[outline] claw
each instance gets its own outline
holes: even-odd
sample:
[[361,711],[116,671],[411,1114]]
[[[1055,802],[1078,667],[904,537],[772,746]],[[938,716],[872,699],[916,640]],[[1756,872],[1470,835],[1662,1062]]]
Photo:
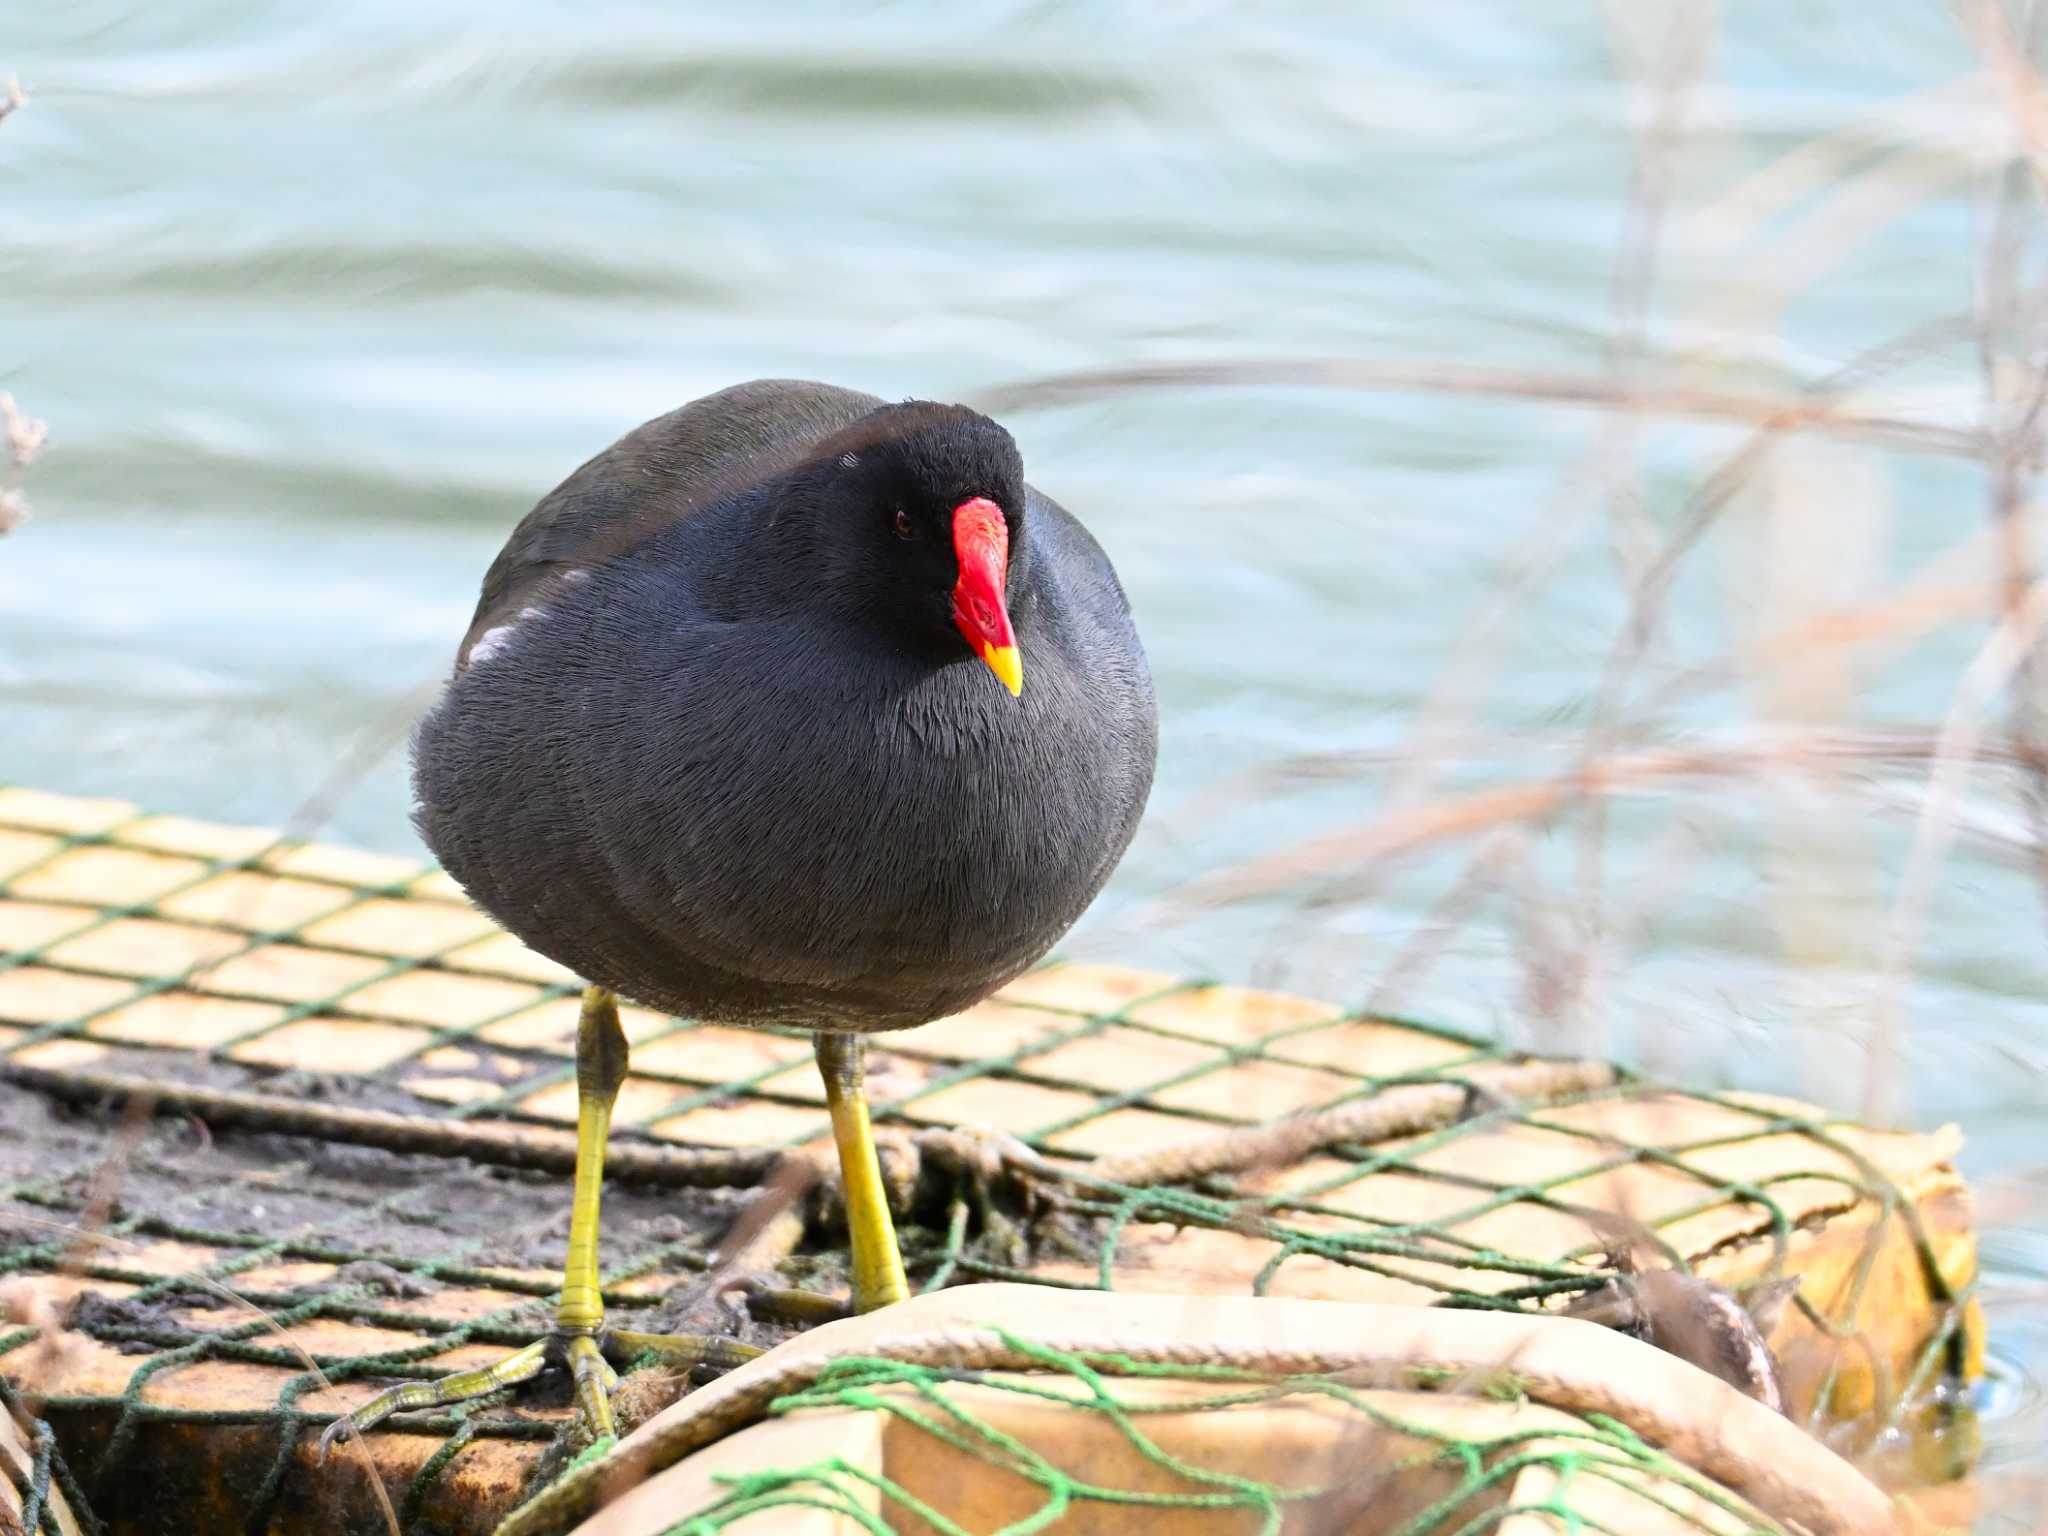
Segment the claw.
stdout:
[[324,1463],[331,1450],[333,1443],[352,1427],[350,1418],[345,1415],[334,1420],[324,1429],[315,1446],[314,1457],[316,1466]]

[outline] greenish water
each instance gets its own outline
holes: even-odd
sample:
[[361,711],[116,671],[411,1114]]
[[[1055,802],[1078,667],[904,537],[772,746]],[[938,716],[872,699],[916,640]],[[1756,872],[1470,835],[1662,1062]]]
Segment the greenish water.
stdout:
[[[571,467],[639,420],[734,379],[780,373],[951,399],[1072,370],[1304,356],[1602,373],[1638,134],[1655,112],[1598,6],[1443,5],[787,7],[108,4],[0,2],[0,60],[34,95],[0,130],[0,381],[53,430],[28,485],[38,518],[0,546],[0,778],[267,824],[318,806],[327,836],[413,849],[399,736],[446,666],[484,566],[514,519]],[[1124,574],[1159,680],[1165,734],[1153,818],[1073,951],[1361,999],[1454,908],[1460,923],[1387,1001],[1447,1021],[1614,1051],[1659,1070],[1860,1106],[1870,1018],[1886,994],[1881,937],[1904,870],[1926,766],[1857,767],[1820,785],[1779,774],[1662,781],[1613,809],[1589,1008],[1557,1021],[1539,1005],[1585,905],[1575,823],[1526,824],[1468,913],[1451,894],[1492,830],[1221,905],[1158,910],[1192,879],[1388,813],[1447,664],[1531,551],[1543,575],[1482,642],[1438,797],[1569,770],[1627,611],[1629,550],[1670,536],[1693,494],[1745,439],[1731,424],[1659,417],[1618,438],[1588,409],[1492,395],[1267,382],[1066,396],[1005,411],[1034,479],[1087,519]],[[1970,310],[1983,263],[2000,109],[1944,7],[1729,4],[1675,167],[1651,296],[1650,354],[1720,388],[1786,393],[1919,326]],[[1877,602],[1986,524],[1986,474],[1971,461],[1799,438],[1774,470],[1784,495],[1747,494],[1680,563],[1658,640],[1634,673],[1624,746],[1755,741],[1790,665],[1751,648],[1803,601]],[[1901,1114],[1965,1125],[1973,1174],[2007,1178],[2048,1164],[2048,955],[2014,784],[1978,776],[1905,985]],[[1861,660],[1810,724],[1834,732],[1937,725],[1988,626],[1970,620]],[[2038,1196],[2011,1199],[1991,1238],[2007,1352],[2041,1370],[2048,1249]],[[1955,340],[1885,378],[1871,408],[1969,427],[1982,411],[1975,347]],[[1642,520],[1615,522],[1584,464],[1604,444],[1636,469]],[[2045,1438],[2040,1397],[2017,1383],[2001,1400],[2007,1446]]]

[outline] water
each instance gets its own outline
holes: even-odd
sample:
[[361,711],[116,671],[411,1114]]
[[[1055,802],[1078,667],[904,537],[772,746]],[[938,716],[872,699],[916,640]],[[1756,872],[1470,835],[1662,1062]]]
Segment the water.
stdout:
[[[634,422],[739,377],[798,373],[896,394],[978,399],[1016,380],[1109,367],[1308,356],[1599,373],[1606,367],[1637,132],[1652,119],[1660,7],[1445,5],[804,7],[273,5],[0,4],[0,60],[34,95],[0,130],[0,381],[53,428],[28,486],[39,518],[0,547],[0,778],[267,824],[316,805],[332,837],[413,850],[398,736],[445,668],[483,568],[512,521],[567,470]],[[1614,808],[1589,1009],[1547,1014],[1544,960],[1577,954],[1574,919],[1588,910],[1571,823],[1437,841],[1403,861],[1209,906],[1160,909],[1195,878],[1389,812],[1446,667],[1516,570],[1542,565],[1527,597],[1477,640],[1439,797],[1570,768],[1628,606],[1627,572],[1745,437],[1734,424],[1659,416],[1618,435],[1587,409],[1512,397],[1263,384],[1085,394],[1006,411],[1034,478],[1087,519],[1124,573],[1159,680],[1165,731],[1153,817],[1074,951],[1357,999],[1374,991],[1487,847],[1501,874],[1396,1000],[1413,1011],[1526,1039],[1603,1048],[1698,1081],[1782,1089],[1858,1109],[1924,763],[1802,786],[1777,774],[1660,781]],[[2006,117],[1943,7],[1727,6],[1678,156],[1650,300],[1652,354],[1691,384],[1781,393],[1974,302]],[[1627,715],[1637,743],[1754,741],[1766,727],[1932,729],[1988,630],[1976,617],[1911,634],[1834,672],[1754,645],[1829,606],[1883,603],[1984,527],[1986,475],[1971,462],[1797,436],[1682,562]],[[1897,1113],[1967,1127],[1969,1172],[2008,1179],[2043,1165],[2048,958],[2013,785],[1983,775],[1909,960]],[[1968,427],[1982,411],[1976,351],[1954,339],[1885,378],[1870,408]],[[2040,1197],[2016,1195],[1992,1235],[2020,1369],[2042,1372]],[[1632,467],[1642,518],[1614,522],[1586,463],[1603,451]],[[1948,588],[1985,569],[1981,552],[1932,569]]]

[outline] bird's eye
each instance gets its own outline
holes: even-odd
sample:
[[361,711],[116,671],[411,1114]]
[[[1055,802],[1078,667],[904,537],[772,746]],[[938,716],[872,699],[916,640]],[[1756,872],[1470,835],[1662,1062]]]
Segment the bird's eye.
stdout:
[[894,532],[898,538],[907,541],[914,540],[917,536],[917,530],[910,516],[906,510],[900,508],[895,511],[893,521]]

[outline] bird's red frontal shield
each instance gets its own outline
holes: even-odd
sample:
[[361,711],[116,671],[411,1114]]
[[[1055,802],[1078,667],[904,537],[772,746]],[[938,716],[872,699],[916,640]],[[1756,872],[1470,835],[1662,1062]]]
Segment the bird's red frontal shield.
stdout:
[[1013,696],[1021,695],[1022,674],[1021,658],[1006,608],[1004,595],[1008,560],[1008,530],[1001,508],[988,498],[976,497],[961,504],[953,513],[953,533],[959,573],[953,596],[955,623],[971,648],[986,663]]

